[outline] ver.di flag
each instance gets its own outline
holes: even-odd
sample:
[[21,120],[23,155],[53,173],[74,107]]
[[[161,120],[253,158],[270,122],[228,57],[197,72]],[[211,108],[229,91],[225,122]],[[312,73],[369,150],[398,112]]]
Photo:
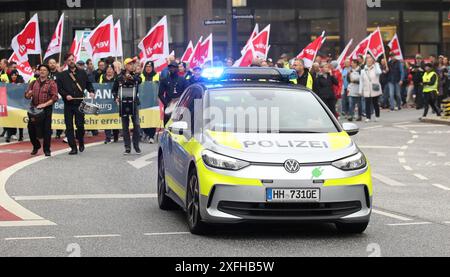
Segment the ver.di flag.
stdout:
[[197,67],[201,67],[206,63],[209,61],[213,62],[213,36],[211,33],[203,42],[199,43],[198,47],[196,47],[195,51],[192,56],[190,63],[190,67],[193,68]]
[[325,36],[325,32],[323,32],[321,36],[320,36],[305,48],[302,51],[297,57],[299,59],[303,59],[306,68],[311,68],[317,55],[317,54],[322,46],[326,39]]
[[375,59],[376,60],[382,56],[385,55],[385,51],[382,37],[381,32],[379,28],[378,28],[371,34],[370,38],[367,51],[372,54],[372,55]]
[[28,54],[42,54],[39,27],[38,19],[38,15],[36,13],[26,25],[23,30],[12,39],[11,46],[14,51],[17,55],[17,58],[22,62],[28,60]]
[[88,54],[95,60],[112,56],[115,56],[116,52],[115,45],[114,24],[112,15],[110,15],[92,31],[89,35],[84,41],[84,45]]
[[353,43],[353,39],[352,38],[345,48],[341,54],[337,61],[338,63],[338,67],[340,70],[344,69],[345,65],[345,62],[350,56],[351,55],[350,48]]
[[26,84],[27,83],[28,83],[33,76],[33,70],[31,66],[30,65],[28,60],[23,62],[20,61],[16,54],[17,53],[13,53],[11,57],[9,58],[8,62],[15,62],[17,65],[17,69],[19,72],[19,73],[23,78]]
[[114,27],[114,31],[115,45],[116,52],[114,56],[115,57],[123,57],[123,47],[122,38],[121,25],[120,20],[118,20]]
[[45,54],[44,59],[45,60],[51,56],[62,52],[62,47],[64,28],[64,13],[63,13],[60,18],[55,31],[50,42],[47,50]]
[[181,61],[186,63],[189,62],[190,59],[194,51],[194,47],[192,41],[189,41],[189,43],[181,59]]
[[169,56],[169,44],[168,27],[167,18],[165,15],[147,34],[141,41],[138,46],[142,53],[142,60],[149,61],[156,61]]
[[396,33],[391,41],[388,45],[391,50],[391,53],[394,53],[396,59],[401,61],[404,60],[403,54],[401,49],[399,40],[397,35]]
[[250,45],[247,49],[246,51],[239,60],[237,60],[233,66],[234,67],[250,67],[252,64],[253,60],[256,56],[256,55],[252,46]]
[[357,59],[359,55],[361,55],[365,57],[367,53],[368,49],[369,39],[370,41],[370,36],[369,36],[359,43],[351,54],[351,56],[350,54],[351,59]]
[[268,26],[254,37],[251,43],[251,45],[253,48],[255,55],[259,58],[266,59],[267,55],[268,55],[269,45],[270,35],[271,25],[269,24]]

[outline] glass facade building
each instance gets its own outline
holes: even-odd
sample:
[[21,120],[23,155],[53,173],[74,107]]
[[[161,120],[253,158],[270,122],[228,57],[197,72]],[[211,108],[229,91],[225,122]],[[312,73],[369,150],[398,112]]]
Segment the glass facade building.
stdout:
[[[245,43],[255,24],[259,23],[262,28],[270,23],[272,27],[270,57],[277,57],[282,53],[296,54],[323,30],[327,31],[328,39],[322,50],[323,54],[337,55],[345,45],[353,27],[364,27],[363,31],[367,33],[380,26],[385,42],[390,40],[395,33],[399,35],[405,56],[411,57],[420,52],[425,55],[444,53],[450,55],[450,0],[383,0],[379,1],[353,0],[317,0],[313,1],[295,0],[249,0],[240,2],[244,6],[235,8],[235,14],[252,16],[237,20],[237,30],[235,35],[236,49],[241,48]],[[226,0],[56,0],[52,1],[38,0],[0,0],[3,8],[0,12],[0,56],[5,57],[11,53],[10,45],[12,37],[18,33],[34,12],[39,14],[42,47],[46,49],[61,13],[65,14],[64,50],[67,51],[72,41],[75,31],[82,29],[92,29],[109,14],[113,14],[116,19],[120,19],[122,23],[124,50],[126,56],[136,55],[138,42],[163,15],[168,15],[169,24],[170,48],[181,56],[189,40],[197,41],[198,37],[213,32],[215,39],[215,55],[224,58],[227,54],[227,25],[201,26],[205,19],[223,19],[227,17],[227,9]],[[365,11],[355,15],[360,21],[349,25],[345,18],[352,14],[353,10],[345,6],[352,1],[364,2]]]

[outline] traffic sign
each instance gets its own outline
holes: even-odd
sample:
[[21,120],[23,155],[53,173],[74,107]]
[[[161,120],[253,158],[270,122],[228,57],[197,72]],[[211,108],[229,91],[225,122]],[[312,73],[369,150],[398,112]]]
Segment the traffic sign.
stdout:
[[217,19],[213,20],[205,20],[204,23],[205,26],[214,25],[225,25],[227,24],[225,19]]

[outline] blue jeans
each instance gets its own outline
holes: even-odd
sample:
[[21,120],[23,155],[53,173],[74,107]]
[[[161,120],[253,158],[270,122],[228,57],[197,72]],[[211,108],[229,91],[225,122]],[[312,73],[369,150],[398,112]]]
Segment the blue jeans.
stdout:
[[344,90],[344,93],[342,95],[342,107],[341,112],[344,114],[349,114],[350,102],[350,96],[347,96],[347,90]]
[[389,89],[390,103],[390,109],[393,111],[395,108],[395,103],[397,103],[397,106],[400,111],[402,105],[401,92],[401,88],[399,84],[398,83],[394,83],[390,82],[388,84]]
[[362,101],[361,97],[354,97],[350,96],[352,97],[347,97],[349,98],[350,106],[349,114],[351,118],[353,118],[355,113],[355,108],[357,104],[358,106],[358,118],[361,118],[362,116],[363,109],[362,108]]

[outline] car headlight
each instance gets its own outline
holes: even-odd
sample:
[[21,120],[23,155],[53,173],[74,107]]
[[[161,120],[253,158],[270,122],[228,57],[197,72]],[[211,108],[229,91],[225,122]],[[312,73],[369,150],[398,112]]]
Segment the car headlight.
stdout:
[[362,168],[366,167],[367,163],[367,161],[364,155],[360,152],[358,154],[332,163],[332,165],[342,170],[347,171],[362,169]]
[[202,152],[202,157],[205,164],[210,167],[227,170],[231,170],[236,171],[244,168],[250,165],[250,163],[245,161],[240,160],[225,156],[218,154],[208,150],[206,150]]

